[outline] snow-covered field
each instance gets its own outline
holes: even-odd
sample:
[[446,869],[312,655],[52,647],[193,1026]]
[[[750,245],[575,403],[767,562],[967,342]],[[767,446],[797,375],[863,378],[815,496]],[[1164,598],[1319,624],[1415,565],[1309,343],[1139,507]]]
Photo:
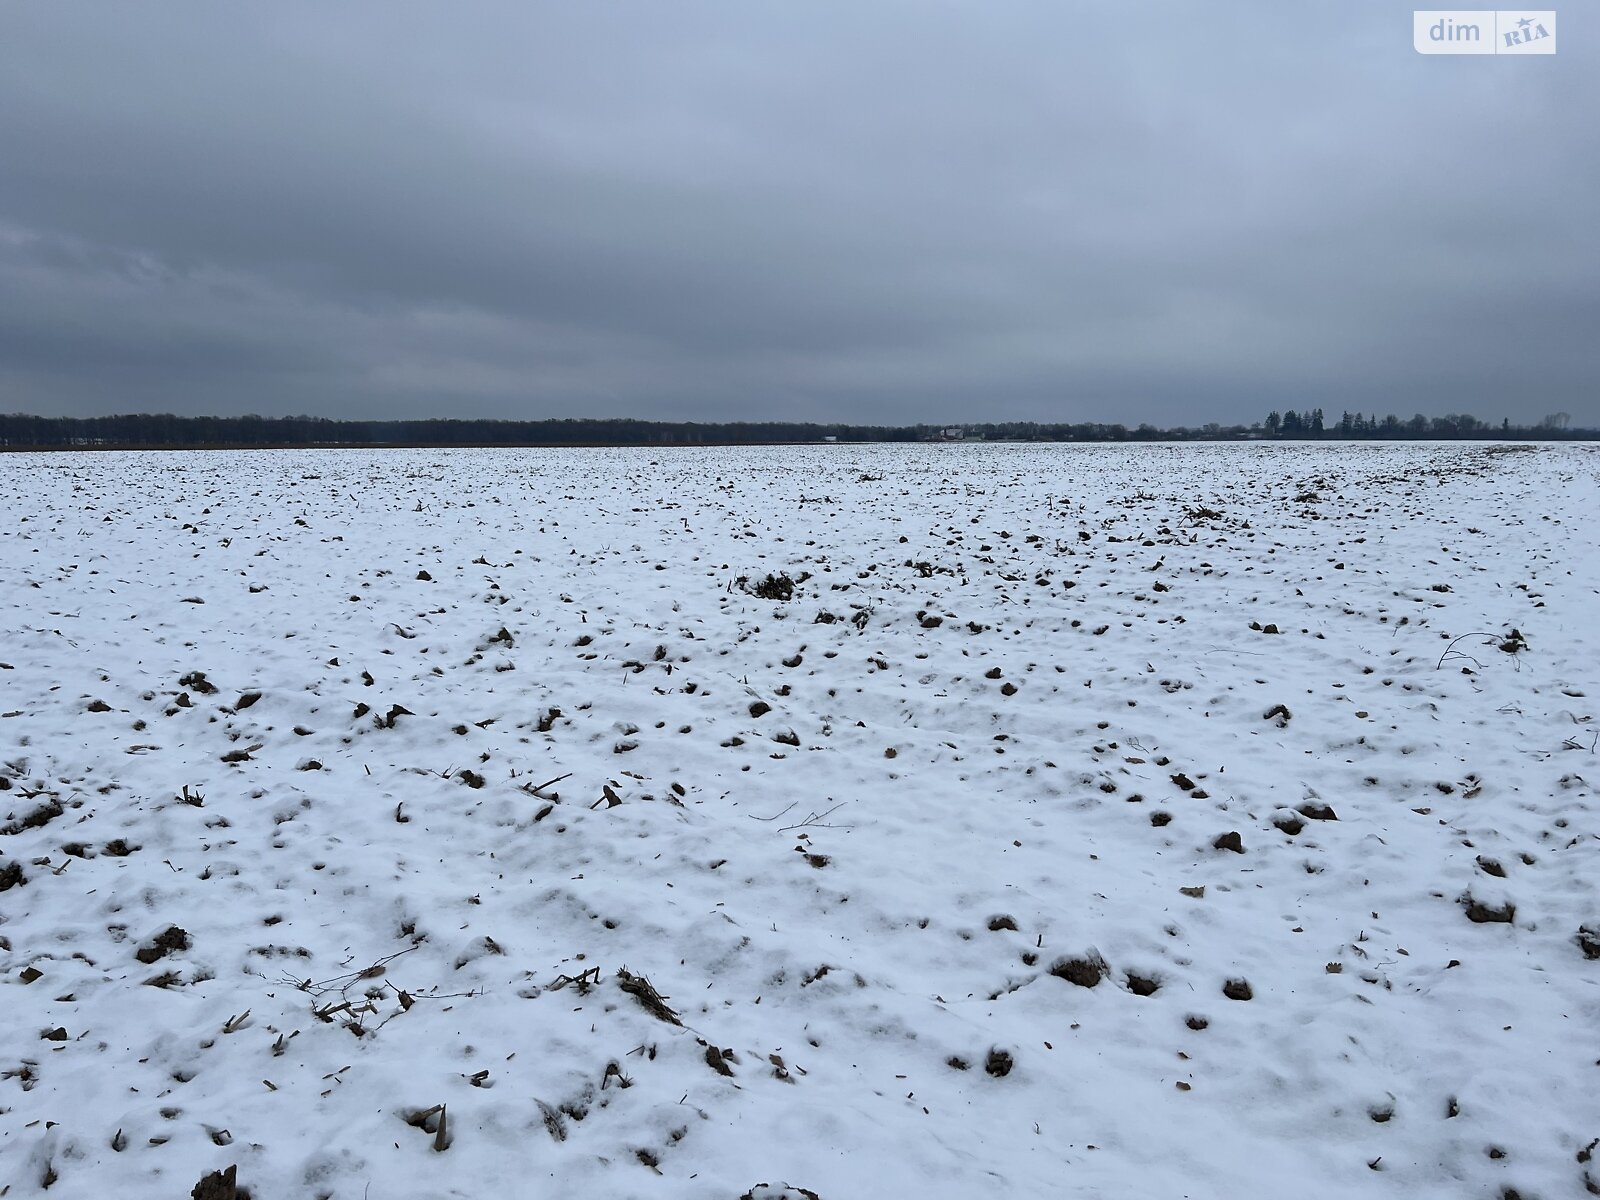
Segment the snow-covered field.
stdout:
[[0,464],[0,1187],[11,1195],[185,1197],[204,1173],[232,1165],[255,1200],[295,1197],[1096,1197],[1572,1197],[1600,1187],[1600,551],[1600,450],[1592,446],[1048,447],[959,445],[667,450],[9,455]]

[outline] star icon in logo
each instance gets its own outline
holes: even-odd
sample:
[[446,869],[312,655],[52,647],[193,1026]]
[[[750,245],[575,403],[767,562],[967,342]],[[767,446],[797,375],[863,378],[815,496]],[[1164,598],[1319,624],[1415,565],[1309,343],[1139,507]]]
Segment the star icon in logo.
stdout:
[[1520,19],[1518,23],[1519,27],[1525,30],[1534,22],[1529,18],[1525,17]]

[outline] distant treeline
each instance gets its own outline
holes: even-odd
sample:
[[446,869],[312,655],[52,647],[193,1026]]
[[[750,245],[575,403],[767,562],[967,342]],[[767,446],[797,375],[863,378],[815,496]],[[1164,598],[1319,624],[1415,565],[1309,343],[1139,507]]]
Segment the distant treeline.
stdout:
[[1545,416],[1535,426],[1514,426],[1505,418],[1497,426],[1467,414],[1452,414],[1430,418],[1418,413],[1406,420],[1392,415],[1381,417],[1344,411],[1336,421],[1326,421],[1321,407],[1301,413],[1293,410],[1270,412],[1260,427],[1251,427],[1264,437],[1299,439],[1490,439],[1509,438],[1550,440],[1585,439],[1595,436],[1595,430],[1570,429],[1570,414],[1556,413]]
[[957,425],[876,426],[780,422],[691,423],[623,419],[346,421],[309,417],[184,417],[167,414],[135,414],[82,418],[0,414],[0,447],[12,449],[358,447],[671,446],[838,442],[998,441],[1073,442],[1156,442],[1268,440],[1579,440],[1600,437],[1600,431],[1570,428],[1567,414],[1552,414],[1535,425],[1490,424],[1464,414],[1403,419],[1346,413],[1331,422],[1316,408],[1307,412],[1273,411],[1259,424],[1165,428],[1142,424],[1004,422]]
[[536,421],[435,419],[382,421],[325,419],[312,417],[190,417],[136,414],[89,418],[44,417],[0,414],[0,446],[46,448],[69,447],[190,447],[403,446],[428,447],[752,444],[820,441],[829,435],[840,441],[916,441],[920,432],[914,428],[743,422],[704,424],[623,419],[557,419]]

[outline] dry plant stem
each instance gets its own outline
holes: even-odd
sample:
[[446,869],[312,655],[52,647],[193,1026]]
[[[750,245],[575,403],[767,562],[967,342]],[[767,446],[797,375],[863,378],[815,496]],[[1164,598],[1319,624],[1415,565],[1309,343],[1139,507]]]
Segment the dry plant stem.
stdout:
[[677,1014],[668,1005],[646,977],[632,974],[624,967],[617,970],[619,985],[624,991],[634,996],[645,1009],[660,1020],[673,1025],[683,1025]]
[[794,801],[787,805],[777,813],[769,817],[761,817],[751,814],[747,814],[751,819],[763,822],[771,822],[778,819],[797,806],[798,801]]
[[780,832],[785,832],[797,829],[808,828],[850,828],[852,827],[824,823],[826,818],[843,807],[845,802],[841,802],[821,813],[812,812],[801,822],[788,826],[780,827]]

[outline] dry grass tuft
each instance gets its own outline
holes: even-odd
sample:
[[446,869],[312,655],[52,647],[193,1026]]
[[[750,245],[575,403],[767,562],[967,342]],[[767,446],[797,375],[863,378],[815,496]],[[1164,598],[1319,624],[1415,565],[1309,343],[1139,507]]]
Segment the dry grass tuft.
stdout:
[[646,977],[629,972],[625,966],[616,972],[619,985],[622,990],[635,997],[643,1008],[653,1016],[664,1022],[679,1026],[683,1025],[677,1013],[666,1004],[664,999]]

